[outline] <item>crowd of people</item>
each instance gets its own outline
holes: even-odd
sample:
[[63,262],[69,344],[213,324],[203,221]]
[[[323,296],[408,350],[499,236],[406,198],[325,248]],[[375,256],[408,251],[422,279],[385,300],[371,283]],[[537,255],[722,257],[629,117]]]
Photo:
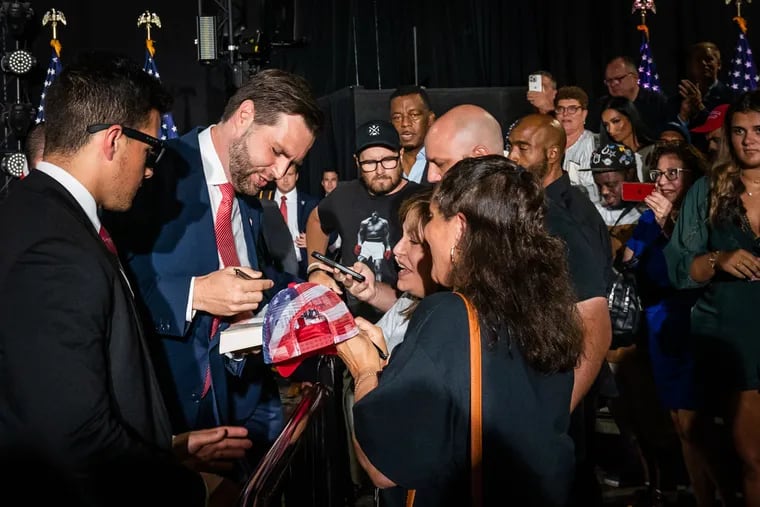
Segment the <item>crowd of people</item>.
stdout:
[[[424,87],[402,86],[389,97],[389,114],[356,127],[354,159],[358,179],[341,182],[333,169],[323,171],[321,200],[298,189],[299,168],[323,125],[323,115],[305,79],[278,69],[261,70],[231,96],[218,121],[166,142],[154,137],[172,99],[160,83],[127,58],[105,53],[87,54],[64,69],[47,92],[46,120],[27,146],[33,169],[0,203],[0,291],[8,296],[0,311],[0,441],[6,457],[29,459],[63,483],[69,505],[234,505],[241,487],[285,424],[276,373],[260,354],[219,354],[220,333],[234,323],[262,314],[274,294],[296,281],[323,284],[344,298],[361,332],[335,348],[346,370],[342,398],[353,484],[380,488],[380,505],[601,506],[596,419],[602,405],[610,411],[641,472],[646,505],[666,505],[664,478],[674,471],[663,450],[675,438],[695,505],[760,506],[760,351],[751,310],[760,293],[760,111],[760,91],[735,93],[719,80],[720,52],[708,41],[690,47],[686,77],[671,98],[637,84],[637,65],[628,57],[611,58],[604,72],[608,95],[594,102],[577,86],[558,86],[551,74],[540,70],[542,90],[526,93],[535,112],[518,119],[505,134],[491,111],[466,103],[437,115]],[[616,269],[635,273],[644,316],[637,334],[629,341],[614,340],[607,295]],[[363,274],[363,282],[312,258],[321,252]],[[641,200],[625,198],[629,183],[650,183]],[[482,455],[472,454],[476,437],[482,440]],[[470,333],[483,352],[472,353]],[[297,378],[309,381],[306,362]]]

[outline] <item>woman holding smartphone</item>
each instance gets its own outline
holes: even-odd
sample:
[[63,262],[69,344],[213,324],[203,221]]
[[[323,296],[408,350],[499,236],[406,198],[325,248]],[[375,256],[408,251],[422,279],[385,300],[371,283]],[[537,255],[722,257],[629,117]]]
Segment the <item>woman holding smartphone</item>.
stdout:
[[340,283],[356,298],[386,312],[376,325],[382,329],[389,355],[403,340],[409,319],[420,300],[440,288],[431,278],[431,260],[429,248],[424,239],[423,230],[429,219],[429,206],[433,188],[428,188],[417,193],[403,202],[399,210],[399,219],[402,224],[402,237],[392,250],[399,269],[397,287],[401,294],[397,296],[397,291],[385,283],[376,281],[372,270],[360,261],[354,264],[353,269],[365,277],[364,282],[359,282],[337,269],[332,276]]
[[[718,474],[706,454],[705,440],[708,420],[699,411],[703,404],[696,389],[690,320],[691,309],[700,294],[700,289],[675,290],[668,277],[667,266],[663,250],[668,242],[678,217],[683,199],[690,188],[706,171],[707,161],[695,147],[684,142],[660,142],[655,145],[650,159],[652,165],[649,176],[656,186],[655,190],[643,200],[648,208],[641,216],[632,236],[627,242],[623,258],[624,262],[633,262],[644,311],[646,340],[642,344],[642,352],[646,351],[660,404],[667,409],[680,441],[684,463],[690,479],[698,507],[713,505]],[[645,399],[651,410],[640,410],[633,416],[642,422],[637,435],[650,483],[650,495],[654,498],[661,497],[660,487],[661,467],[665,464],[655,436],[668,433],[662,427],[657,406],[649,399]],[[638,382],[629,389],[642,399],[649,391]],[[725,488],[721,488],[722,497],[728,496]]]

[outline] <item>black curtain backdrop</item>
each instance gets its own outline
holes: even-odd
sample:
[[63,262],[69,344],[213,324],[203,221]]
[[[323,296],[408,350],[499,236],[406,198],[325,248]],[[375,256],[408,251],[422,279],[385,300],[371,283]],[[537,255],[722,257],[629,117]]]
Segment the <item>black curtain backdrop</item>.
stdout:
[[[418,83],[431,88],[488,87],[524,87],[530,72],[543,68],[553,73],[561,85],[580,85],[593,99],[606,92],[602,82],[605,62],[622,53],[637,58],[642,35],[636,29],[640,17],[631,12],[633,0],[532,0],[510,1],[488,0],[261,0],[250,2],[234,0],[232,17],[235,30],[244,24],[249,32],[259,27],[272,44],[263,67],[279,67],[302,74],[310,81],[317,96],[324,97],[350,86],[386,90],[415,82],[414,30],[416,26]],[[122,52],[143,61],[145,30],[136,28],[137,16],[146,9],[159,13],[164,27],[153,32],[161,78],[175,96],[174,118],[181,132],[216,120],[234,86],[228,64],[205,66],[197,63],[195,43],[198,3],[155,0],[147,3],[57,0],[54,5],[34,0],[36,35],[25,43],[39,60],[39,68],[25,83],[36,106],[48,61],[50,29],[38,26],[45,11],[52,7],[64,11],[69,25],[59,29],[64,65],[84,50],[99,48]],[[724,80],[739,32],[731,18],[737,13],[734,4],[727,6],[723,0],[659,0],[656,14],[647,16],[654,56],[665,93],[675,93],[677,81],[684,76],[684,53],[689,44],[705,40],[714,41],[722,51]],[[749,24],[749,40],[757,49],[760,39],[760,5],[744,5],[743,13]],[[301,175],[303,186],[318,195],[317,175]],[[202,0],[205,14],[221,13],[216,1]],[[303,38],[303,42],[293,46],[282,43]],[[352,118],[331,125],[353,125]],[[347,130],[337,130],[335,137],[347,136]]]

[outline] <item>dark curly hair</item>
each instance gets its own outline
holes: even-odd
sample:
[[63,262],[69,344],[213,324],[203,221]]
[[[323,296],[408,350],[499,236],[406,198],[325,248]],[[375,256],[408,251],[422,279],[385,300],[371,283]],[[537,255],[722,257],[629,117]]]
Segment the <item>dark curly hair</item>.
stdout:
[[448,219],[460,213],[465,217],[467,226],[458,246],[459,255],[452,267],[451,284],[454,289],[468,297],[477,309],[484,328],[490,330],[491,340],[498,339],[499,330],[507,329],[532,367],[546,373],[570,370],[575,367],[582,349],[582,331],[568,272],[565,246],[562,241],[550,235],[544,227],[545,209],[544,193],[540,183],[534,175],[499,154],[461,160],[446,173],[433,197],[442,215]]
[[709,216],[710,222],[714,225],[721,223],[733,223],[741,226],[741,217],[747,212],[741,200],[741,195],[746,189],[741,179],[742,163],[738,158],[732,144],[731,139],[733,127],[733,117],[735,113],[760,112],[760,89],[743,93],[727,110],[722,133],[723,139],[717,160],[711,171],[710,180],[710,203]]

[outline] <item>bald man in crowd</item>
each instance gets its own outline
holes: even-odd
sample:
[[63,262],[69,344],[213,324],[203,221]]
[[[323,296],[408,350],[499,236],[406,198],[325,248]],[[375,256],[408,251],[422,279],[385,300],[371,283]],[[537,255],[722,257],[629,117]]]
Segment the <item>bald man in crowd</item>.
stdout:
[[503,154],[504,144],[499,123],[492,115],[485,110],[477,106],[467,104],[455,107],[439,118],[431,127],[425,139],[425,149],[429,166],[428,171],[428,182],[433,183],[440,181],[443,175],[455,164],[463,158],[481,156],[491,154]]
[[[602,218],[593,203],[580,189],[572,185],[568,174],[562,167],[566,143],[566,134],[559,121],[552,116],[541,114],[531,114],[520,119],[514,126],[509,135],[510,152],[508,158],[529,170],[541,179],[547,197],[567,210],[572,218],[583,226],[583,230],[590,244],[604,252],[610,252],[610,242],[608,230]],[[607,261],[604,266],[606,274],[610,272],[612,259],[605,255]]]
[[[547,214],[547,227],[549,231],[564,240],[568,247],[568,259],[571,276],[578,299],[577,307],[584,324],[584,355],[576,370],[571,405],[571,412],[590,388],[600,369],[611,340],[611,327],[606,299],[606,278],[599,268],[605,261],[581,232],[581,227],[561,205],[550,198]],[[474,105],[461,105],[453,108],[439,118],[430,129],[425,139],[426,155],[429,163],[428,182],[437,182],[455,163],[464,158],[493,154],[503,154],[503,138],[501,128],[497,120],[484,109]],[[561,165],[561,155],[557,159]]]

